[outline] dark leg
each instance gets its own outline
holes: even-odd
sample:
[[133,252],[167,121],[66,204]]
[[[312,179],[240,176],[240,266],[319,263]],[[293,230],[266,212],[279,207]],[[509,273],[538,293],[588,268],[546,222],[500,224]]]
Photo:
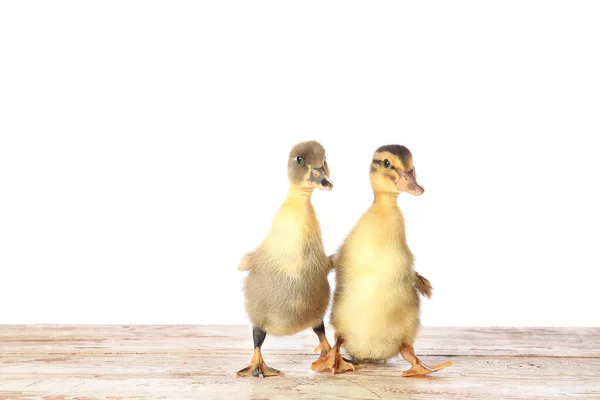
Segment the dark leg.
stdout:
[[331,347],[326,337],[324,324],[321,320],[321,323],[313,328],[313,331],[317,334],[319,341],[319,345],[315,348],[314,352],[320,352],[320,359],[326,356],[331,349]]
[[254,326],[253,327],[253,338],[254,346],[255,350],[256,348],[260,349],[266,337],[266,332],[262,329],[258,327]]
[[254,353],[251,362],[248,367],[247,367],[237,372],[238,376],[252,376],[256,377],[263,376],[263,377],[270,376],[281,375],[280,371],[269,367],[264,363],[261,352],[261,347],[266,337],[266,332],[259,327],[254,326],[253,329]]

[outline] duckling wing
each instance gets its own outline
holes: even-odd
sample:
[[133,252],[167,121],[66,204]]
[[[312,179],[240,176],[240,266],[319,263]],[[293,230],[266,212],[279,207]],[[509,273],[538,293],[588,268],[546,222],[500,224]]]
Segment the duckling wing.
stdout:
[[431,298],[432,294],[432,286],[429,280],[417,273],[415,273],[415,287],[420,294],[427,297],[427,298]]
[[238,267],[238,270],[241,271],[247,271],[251,269],[251,264],[249,261],[249,254],[245,254],[242,259]]

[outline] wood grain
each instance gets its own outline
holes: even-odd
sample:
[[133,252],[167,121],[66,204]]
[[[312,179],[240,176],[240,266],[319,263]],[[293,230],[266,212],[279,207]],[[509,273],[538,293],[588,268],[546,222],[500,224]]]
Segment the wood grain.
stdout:
[[45,399],[202,398],[276,399],[280,398],[413,399],[512,399],[555,398],[600,399],[600,328],[431,328],[423,330],[415,349],[423,360],[433,365],[450,359],[456,364],[434,376],[423,378],[401,378],[400,373],[409,366],[398,358],[383,364],[368,364],[355,373],[336,375],[312,373],[310,363],[318,357],[310,353],[318,341],[310,330],[289,338],[268,337],[262,349],[266,362],[285,373],[283,377],[263,378],[238,378],[234,372],[248,364],[252,354],[251,328],[242,326],[0,326],[0,399]]

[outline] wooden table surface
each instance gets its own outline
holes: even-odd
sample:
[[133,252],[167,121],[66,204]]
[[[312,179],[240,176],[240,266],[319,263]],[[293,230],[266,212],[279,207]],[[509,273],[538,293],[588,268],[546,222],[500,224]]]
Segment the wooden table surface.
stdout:
[[[513,399],[554,398],[600,399],[600,328],[424,328],[415,347],[422,360],[433,365],[450,359],[455,365],[427,378],[401,378],[401,372],[409,366],[398,357],[384,364],[367,364],[357,372],[337,375],[311,372],[310,364],[318,357],[311,352],[318,342],[311,330],[292,337],[277,338],[268,336],[262,349],[267,364],[284,372],[285,376],[265,378],[239,378],[236,371],[248,365],[252,354],[251,328],[246,326],[106,326],[0,325],[0,399],[52,399],[189,398],[201,399],[222,398],[234,399],[321,398],[367,399],[484,399],[507,398]],[[331,329],[327,335],[333,340]]]

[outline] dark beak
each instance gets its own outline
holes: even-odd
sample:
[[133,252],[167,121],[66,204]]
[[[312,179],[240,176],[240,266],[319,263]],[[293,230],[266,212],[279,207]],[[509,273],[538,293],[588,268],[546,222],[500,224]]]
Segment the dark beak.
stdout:
[[331,180],[325,175],[322,179],[321,181],[321,185],[324,189],[325,190],[330,190],[333,188],[333,184]]
[[309,179],[311,185],[322,190],[328,191],[333,188],[333,183],[327,174],[323,167],[317,168],[311,167],[311,173]]

